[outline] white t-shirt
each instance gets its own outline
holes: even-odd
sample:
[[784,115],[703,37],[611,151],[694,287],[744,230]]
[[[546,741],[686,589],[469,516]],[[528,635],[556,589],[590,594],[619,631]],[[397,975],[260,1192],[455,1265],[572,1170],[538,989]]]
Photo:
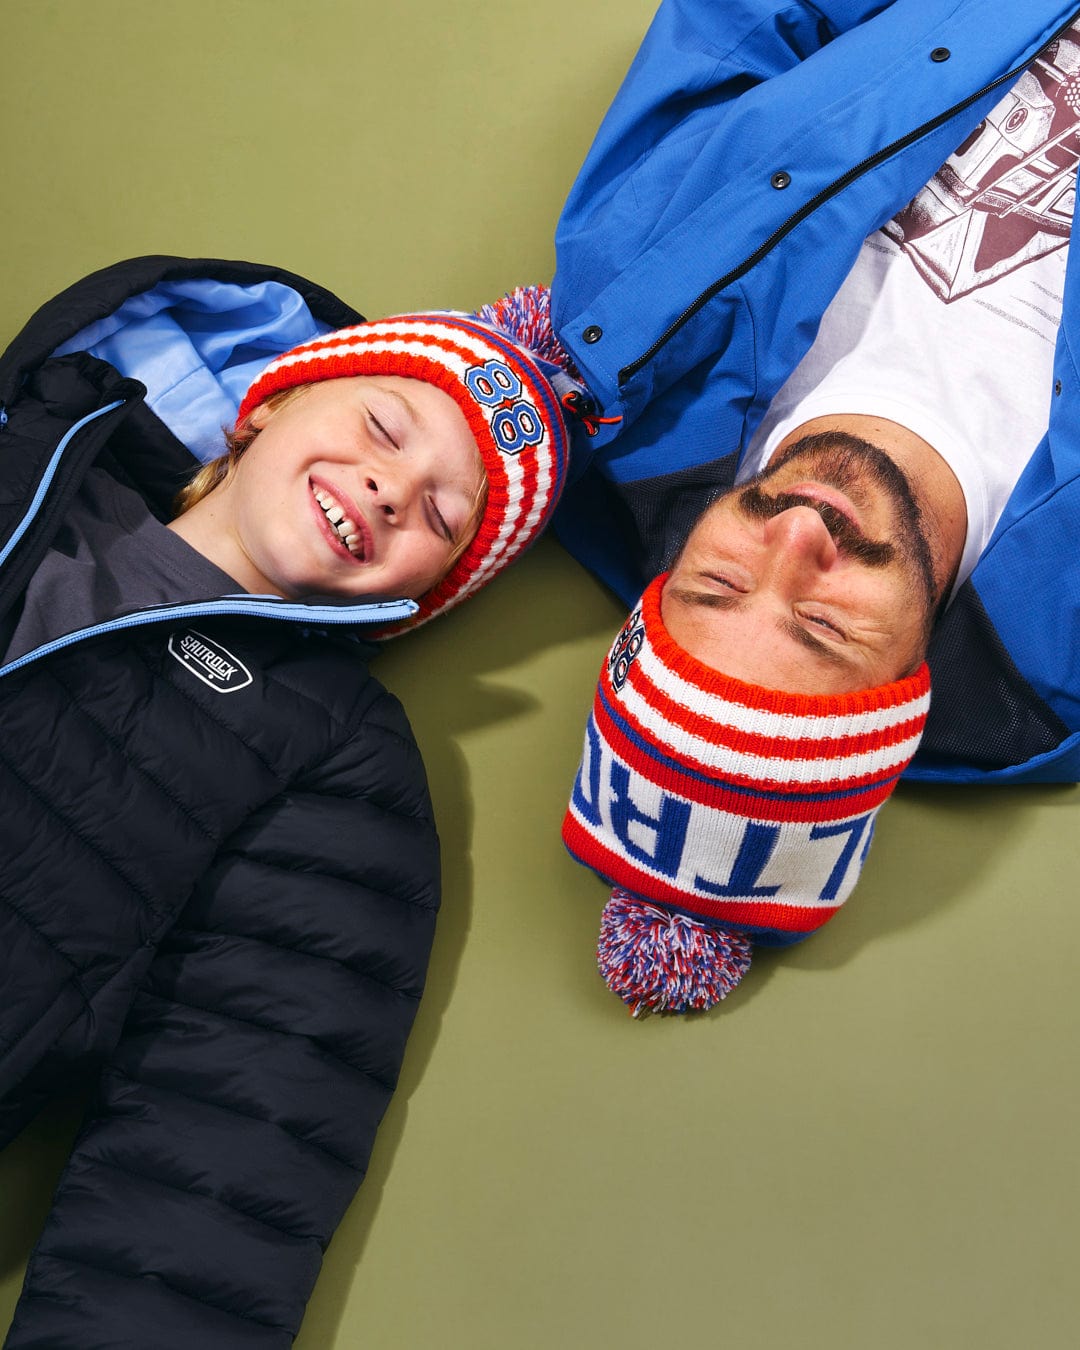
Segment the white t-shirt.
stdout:
[[839,414],[870,414],[902,424],[933,446],[951,466],[967,499],[968,529],[957,585],[969,576],[1048,421],[1080,143],[1080,23],[1046,49],[905,210],[864,242],[855,266],[825,313],[815,342],[773,401],[739,465],[739,482],[760,470],[786,435],[814,417]]

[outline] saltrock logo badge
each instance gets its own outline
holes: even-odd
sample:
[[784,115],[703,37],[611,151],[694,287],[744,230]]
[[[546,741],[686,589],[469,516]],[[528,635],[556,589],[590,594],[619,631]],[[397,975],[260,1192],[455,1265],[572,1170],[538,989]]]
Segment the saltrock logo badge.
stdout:
[[252,674],[241,661],[221,645],[193,629],[171,634],[168,643],[168,652],[197,678],[220,694],[238,692],[252,683]]

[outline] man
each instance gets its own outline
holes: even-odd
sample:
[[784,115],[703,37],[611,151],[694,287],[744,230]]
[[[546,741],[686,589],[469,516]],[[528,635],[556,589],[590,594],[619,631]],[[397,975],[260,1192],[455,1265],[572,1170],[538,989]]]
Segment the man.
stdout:
[[[600,959],[610,984],[634,1007],[705,1007],[737,981],[748,959],[748,940],[793,941],[825,922],[855,883],[877,810],[923,739],[909,776],[938,781],[1073,780],[1080,775],[1080,680],[1067,635],[1078,609],[1080,574],[1070,542],[1080,459],[1070,338],[1077,284],[1064,270],[1078,145],[1080,42],[1076,5],[1041,0],[1006,14],[987,1],[720,5],[671,0],[662,8],[600,132],[559,223],[555,326],[605,413],[623,419],[617,434],[599,432],[592,457],[559,510],[562,539],[631,603],[658,572],[606,662],[564,836],[572,852],[620,888],[605,915]],[[928,648],[936,697],[926,726],[923,655]]]

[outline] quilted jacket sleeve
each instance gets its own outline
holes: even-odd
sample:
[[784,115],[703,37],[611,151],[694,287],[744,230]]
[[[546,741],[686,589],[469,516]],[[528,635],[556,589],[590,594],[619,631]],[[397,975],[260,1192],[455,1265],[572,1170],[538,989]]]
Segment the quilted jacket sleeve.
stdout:
[[51,1215],[33,1254],[7,1350],[225,1350],[287,1348],[297,1333],[327,1243],[364,1174],[377,1126],[392,1094],[426,972],[438,900],[438,846],[420,757],[397,702],[384,694],[367,710],[362,727],[311,774],[257,812],[227,843],[156,958],[102,1079],[101,1091],[61,1180]]

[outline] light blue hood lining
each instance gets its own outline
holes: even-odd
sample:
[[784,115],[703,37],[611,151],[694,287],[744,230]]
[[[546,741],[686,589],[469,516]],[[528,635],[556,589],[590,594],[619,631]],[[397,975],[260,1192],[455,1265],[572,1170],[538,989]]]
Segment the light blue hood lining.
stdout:
[[147,405],[203,463],[224,452],[222,427],[231,426],[244,393],[266,364],[280,353],[331,331],[330,325],[316,320],[300,295],[284,283],[272,281],[244,285],[203,278],[163,283],[124,302],[109,317],[93,322],[55,350],[56,357],[83,350],[107,362],[125,376],[134,377],[147,386]]

